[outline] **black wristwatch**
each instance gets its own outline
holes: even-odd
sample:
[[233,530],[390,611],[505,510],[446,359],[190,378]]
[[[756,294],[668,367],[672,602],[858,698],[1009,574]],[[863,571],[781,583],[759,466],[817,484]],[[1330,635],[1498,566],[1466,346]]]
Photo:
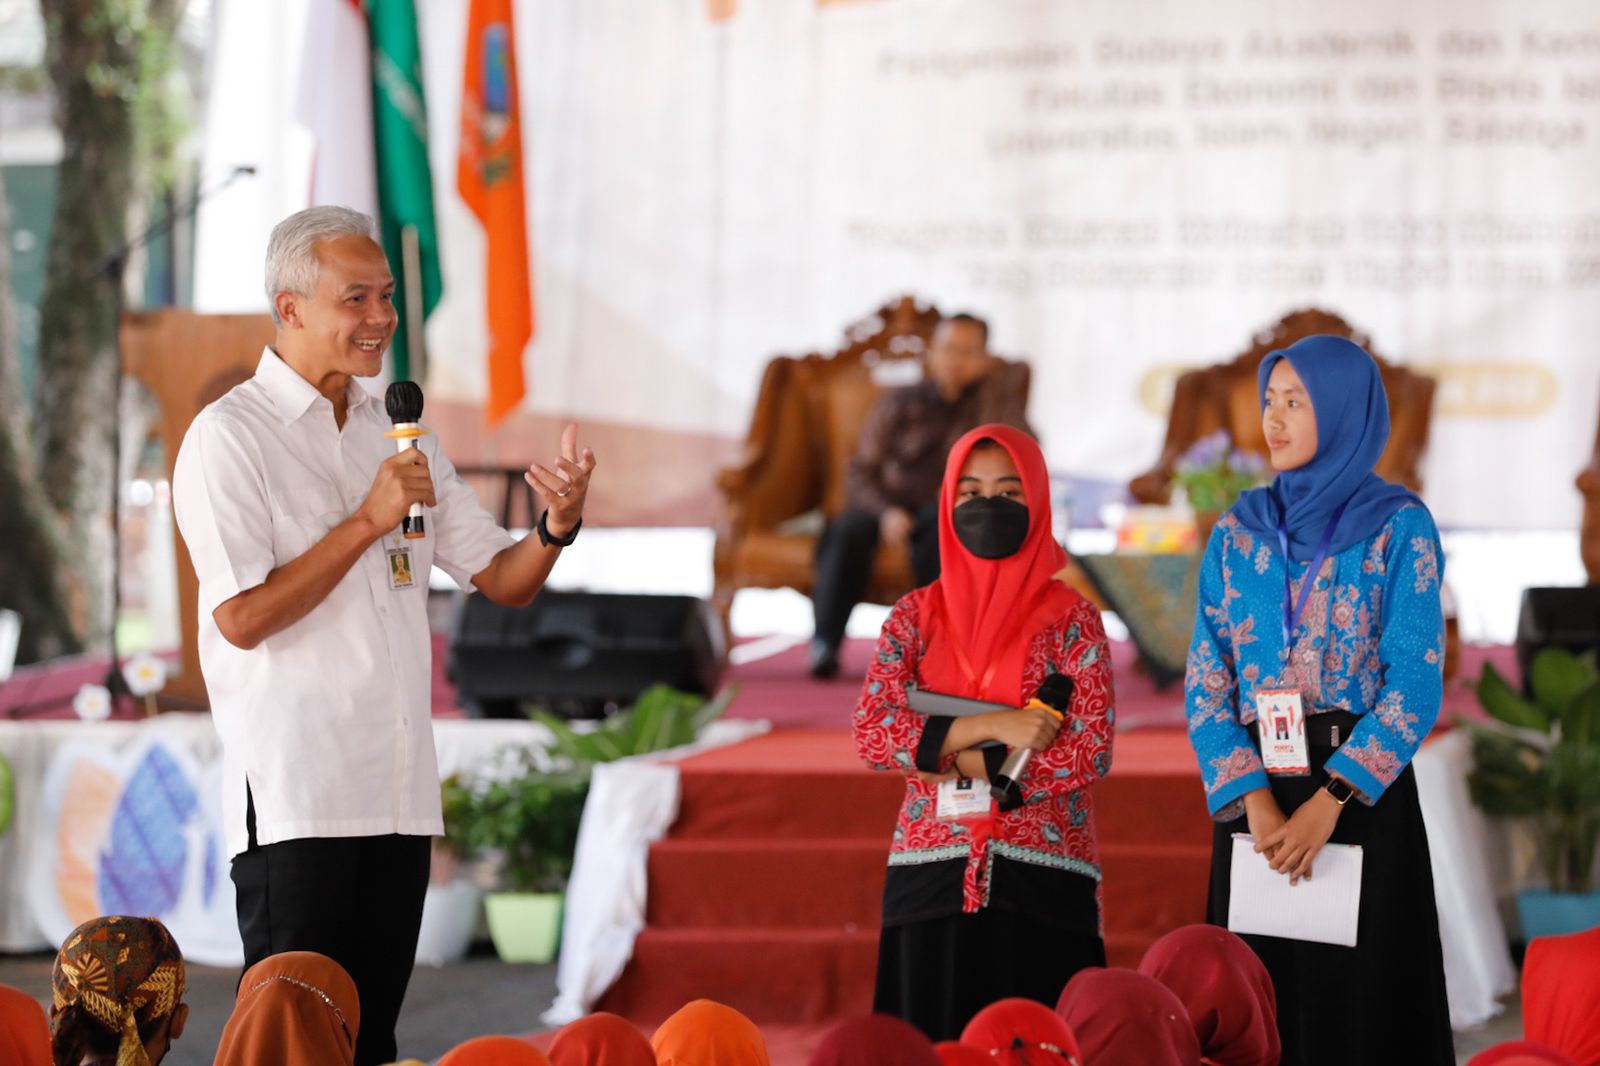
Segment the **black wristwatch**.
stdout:
[[547,525],[548,509],[541,514],[536,527],[537,534],[542,545],[546,547],[565,547],[571,545],[575,540],[582,526],[581,517],[564,538],[558,538],[551,534]]
[[1354,788],[1346,781],[1337,777],[1329,776],[1328,780],[1323,784],[1322,788],[1342,806],[1346,804],[1354,794]]

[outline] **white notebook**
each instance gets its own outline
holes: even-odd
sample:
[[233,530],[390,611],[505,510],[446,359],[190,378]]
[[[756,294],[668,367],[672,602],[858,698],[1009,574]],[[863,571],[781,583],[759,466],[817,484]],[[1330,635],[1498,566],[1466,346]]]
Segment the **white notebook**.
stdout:
[[1233,841],[1228,929],[1237,932],[1355,947],[1357,940],[1363,853],[1359,846],[1326,844],[1313,861],[1313,878],[1291,885],[1287,876],[1271,869],[1266,856],[1255,852],[1252,836],[1235,833]]

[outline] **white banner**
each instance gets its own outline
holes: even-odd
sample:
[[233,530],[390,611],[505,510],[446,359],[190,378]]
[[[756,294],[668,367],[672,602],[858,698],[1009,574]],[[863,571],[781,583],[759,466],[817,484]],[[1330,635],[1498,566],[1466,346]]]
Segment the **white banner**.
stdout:
[[[1425,472],[1426,496],[1446,525],[1571,529],[1579,511],[1572,478],[1593,444],[1600,363],[1590,351],[1600,310],[1600,12],[1590,0],[1444,0],[1189,4],[1148,0],[732,0],[642,4],[631,0],[551,0],[517,5],[540,336],[529,351],[530,411],[732,438],[745,432],[763,364],[774,352],[833,347],[844,324],[904,291],[990,318],[995,349],[1034,362],[1032,412],[1055,471],[1123,480],[1155,460],[1174,369],[1229,358],[1286,311],[1313,305],[1343,314],[1386,357],[1431,371],[1442,381]],[[429,397],[479,398],[483,379],[481,253],[453,186],[464,5],[437,0],[421,7],[447,293],[429,328],[435,362]],[[198,268],[206,309],[260,308],[258,247],[294,181],[265,174],[255,208],[207,217],[219,269]],[[236,102],[211,165],[253,161],[236,101],[292,89],[295,72],[274,73],[277,49],[254,49],[218,71],[218,98]],[[282,167],[304,166],[304,153],[273,126],[284,106],[256,104],[260,145],[284,149]]]

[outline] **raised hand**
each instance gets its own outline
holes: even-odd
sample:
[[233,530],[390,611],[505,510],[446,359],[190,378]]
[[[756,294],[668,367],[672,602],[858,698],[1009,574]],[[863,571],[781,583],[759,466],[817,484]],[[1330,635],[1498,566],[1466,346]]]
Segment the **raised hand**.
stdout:
[[560,457],[549,464],[532,463],[523,477],[548,508],[546,528],[553,537],[562,538],[574,528],[582,517],[590,477],[596,465],[595,457],[591,449],[584,447],[580,454],[578,446],[578,427],[575,423],[566,425],[562,435]]

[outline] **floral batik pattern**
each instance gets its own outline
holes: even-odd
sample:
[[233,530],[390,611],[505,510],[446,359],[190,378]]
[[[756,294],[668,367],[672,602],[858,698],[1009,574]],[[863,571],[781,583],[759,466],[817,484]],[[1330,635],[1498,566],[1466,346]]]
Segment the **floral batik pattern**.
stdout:
[[1245,529],[1231,512],[1218,521],[1202,562],[1196,618],[1185,683],[1187,722],[1212,814],[1221,821],[1239,817],[1244,795],[1268,782],[1248,726],[1255,718],[1255,692],[1262,689],[1297,688],[1310,714],[1340,709],[1362,717],[1349,739],[1326,763],[1326,769],[1349,780],[1364,803],[1373,804],[1409,763],[1436,720],[1442,696],[1443,630],[1440,579],[1442,555],[1434,522],[1425,508],[1411,503],[1394,513],[1378,533],[1327,560],[1314,576],[1305,562],[1290,565],[1291,594],[1298,597],[1304,581],[1314,581],[1307,605],[1286,648],[1283,637],[1284,563],[1281,555]]

